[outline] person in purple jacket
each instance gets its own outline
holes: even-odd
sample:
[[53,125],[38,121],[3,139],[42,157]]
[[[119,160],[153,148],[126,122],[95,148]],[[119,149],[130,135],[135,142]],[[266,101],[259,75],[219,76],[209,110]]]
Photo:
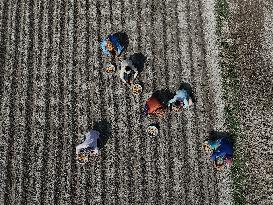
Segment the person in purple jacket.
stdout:
[[223,169],[225,166],[230,167],[232,163],[233,151],[232,143],[231,142],[227,137],[223,137],[223,138],[212,140],[207,140],[203,145],[205,152],[211,155],[210,158],[213,162],[214,167],[219,170]]

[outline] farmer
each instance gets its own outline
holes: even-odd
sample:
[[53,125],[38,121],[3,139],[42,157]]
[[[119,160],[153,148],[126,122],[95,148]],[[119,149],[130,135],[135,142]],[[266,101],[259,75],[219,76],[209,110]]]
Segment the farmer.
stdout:
[[131,84],[132,84],[135,78],[137,77],[138,73],[137,69],[136,69],[131,60],[127,59],[129,60],[123,60],[121,63],[120,77],[122,81],[126,84],[126,83]]
[[164,115],[166,112],[166,105],[165,105],[158,100],[158,99],[154,97],[150,97],[146,102],[144,108],[144,113],[147,117],[147,115],[151,115],[160,117],[164,116]]
[[110,34],[109,36],[105,37],[101,43],[101,47],[104,55],[108,57],[117,57],[123,52],[124,48],[121,44],[118,39],[115,35],[116,34]]
[[85,158],[88,158],[88,155],[94,156],[98,156],[99,152],[97,145],[97,142],[100,138],[100,134],[99,132],[95,130],[91,130],[91,131],[85,134],[85,141],[82,143],[76,146],[76,153],[78,161],[88,160]]
[[206,153],[210,154],[210,158],[213,162],[214,167],[219,170],[224,168],[224,164],[225,165],[228,167],[230,167],[232,163],[233,151],[232,143],[230,141],[227,137],[223,137],[223,138],[212,140],[208,140],[204,142],[203,147]]
[[176,93],[176,94],[172,99],[168,101],[168,106],[174,108],[176,110],[180,110],[182,108],[189,109],[189,107],[193,104],[192,100],[190,96],[186,90],[182,89],[183,90],[178,90]]

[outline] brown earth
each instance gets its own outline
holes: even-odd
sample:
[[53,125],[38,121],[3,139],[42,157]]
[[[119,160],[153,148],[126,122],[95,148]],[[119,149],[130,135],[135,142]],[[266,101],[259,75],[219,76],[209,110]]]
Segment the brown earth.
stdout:
[[237,140],[238,146],[238,153],[242,154],[246,164],[246,180],[244,183],[244,195],[248,204],[263,204],[268,205],[273,203],[273,186],[272,182],[273,166],[273,157],[272,153],[273,147],[273,138],[272,140],[273,128],[272,118],[273,110],[273,57],[272,48],[273,34],[272,29],[273,5],[272,1],[236,1],[230,0],[229,4],[231,12],[231,18],[230,29],[232,38],[236,44],[235,63],[236,70],[240,81],[240,123],[241,134]]

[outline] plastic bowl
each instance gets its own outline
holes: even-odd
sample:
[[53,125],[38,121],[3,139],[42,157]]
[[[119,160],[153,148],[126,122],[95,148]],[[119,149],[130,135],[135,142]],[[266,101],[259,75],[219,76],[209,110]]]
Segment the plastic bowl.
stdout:
[[146,130],[148,135],[151,136],[157,136],[159,131],[158,132],[158,128],[155,126],[151,125],[149,126],[148,126],[147,130]]

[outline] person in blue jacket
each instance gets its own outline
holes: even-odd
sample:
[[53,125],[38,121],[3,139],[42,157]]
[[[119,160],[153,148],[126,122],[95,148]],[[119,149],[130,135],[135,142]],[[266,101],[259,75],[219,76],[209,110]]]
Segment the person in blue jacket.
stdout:
[[178,111],[182,108],[189,109],[189,108],[193,103],[191,98],[187,91],[183,89],[177,91],[175,96],[170,100],[168,102],[168,106],[173,108],[174,109]]
[[110,34],[110,35],[104,38],[100,45],[101,45],[102,50],[104,55],[108,57],[114,57],[118,56],[123,52],[124,48],[117,37],[116,38],[115,34]]
[[208,153],[211,155],[210,158],[213,162],[214,167],[219,170],[224,168],[225,164],[227,167],[231,166],[232,162],[233,153],[233,149],[231,141],[226,137],[224,137],[219,139],[213,140],[207,140],[203,145],[203,147],[206,153]]

